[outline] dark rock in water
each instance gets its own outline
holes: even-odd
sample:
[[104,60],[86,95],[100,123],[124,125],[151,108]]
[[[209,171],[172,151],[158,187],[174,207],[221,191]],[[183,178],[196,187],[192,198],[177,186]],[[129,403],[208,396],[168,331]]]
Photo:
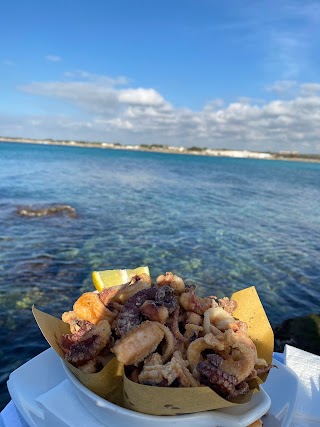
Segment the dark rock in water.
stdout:
[[283,352],[285,344],[288,344],[301,349],[315,354],[320,355],[320,315],[312,314],[307,316],[286,320],[281,325],[274,327],[275,345],[275,351],[279,352]]
[[53,206],[41,207],[36,207],[25,206],[17,208],[17,214],[21,216],[33,217],[54,216],[62,215],[66,215],[75,219],[77,216],[76,210],[72,207],[68,205],[51,205]]

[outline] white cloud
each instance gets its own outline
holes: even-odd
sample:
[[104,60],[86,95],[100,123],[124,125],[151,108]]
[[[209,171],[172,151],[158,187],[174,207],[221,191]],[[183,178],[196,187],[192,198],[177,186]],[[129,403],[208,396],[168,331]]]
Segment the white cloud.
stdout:
[[89,81],[99,83],[109,87],[118,86],[123,86],[127,85],[131,82],[127,77],[123,76],[119,76],[112,78],[108,76],[100,75],[82,70],[77,70],[71,72],[69,71],[64,73],[64,77],[72,81]]
[[130,80],[123,78],[112,78],[105,76],[98,76],[83,72],[75,74],[71,81],[35,82],[19,87],[25,93],[59,99],[63,103],[71,104],[76,109],[72,116],[44,116],[20,117],[18,121],[21,128],[16,127],[14,120],[3,119],[0,123],[0,134],[25,136],[107,141],[119,141],[125,144],[152,143],[189,146],[196,145],[214,148],[226,148],[271,151],[289,150],[320,153],[320,82],[299,83],[295,81],[277,81],[268,88],[281,94],[287,91],[287,97],[264,101],[244,97],[235,102],[227,104],[221,99],[206,103],[201,111],[195,111],[189,108],[176,108],[157,91],[151,88],[121,87]]
[[285,95],[292,91],[292,89],[296,88],[298,86],[298,82],[294,80],[279,80],[268,86],[267,85],[266,90],[274,93],[281,96],[281,95]]
[[163,105],[164,101],[163,97],[153,89],[137,88],[139,89],[127,89],[119,91],[119,99],[118,97],[120,103],[128,104],[147,105]]
[[306,84],[301,84],[301,95],[303,96],[307,96],[318,95],[320,91],[320,83],[304,83]]
[[47,61],[52,62],[61,62],[62,60],[63,59],[59,56],[55,55],[46,55],[45,58]]

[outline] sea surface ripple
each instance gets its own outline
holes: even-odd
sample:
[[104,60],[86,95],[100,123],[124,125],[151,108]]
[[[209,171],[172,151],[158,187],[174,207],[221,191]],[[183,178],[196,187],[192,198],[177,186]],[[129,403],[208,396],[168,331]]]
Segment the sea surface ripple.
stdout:
[[[97,269],[132,268],[142,265],[149,265],[154,280],[160,272],[173,271],[197,286],[201,295],[229,296],[235,291],[252,285],[256,287],[272,326],[286,319],[319,311],[320,285],[320,164],[312,163],[223,158],[87,148],[0,143],[0,298],[1,358],[0,377],[1,385],[0,410],[10,398],[5,387],[9,373],[48,347],[31,314],[31,304],[59,318],[63,311],[70,310],[74,301],[82,292],[93,289],[90,272]],[[76,209],[77,217],[61,216],[27,217],[18,215],[17,209],[24,206],[43,207],[57,204],[69,205]]]

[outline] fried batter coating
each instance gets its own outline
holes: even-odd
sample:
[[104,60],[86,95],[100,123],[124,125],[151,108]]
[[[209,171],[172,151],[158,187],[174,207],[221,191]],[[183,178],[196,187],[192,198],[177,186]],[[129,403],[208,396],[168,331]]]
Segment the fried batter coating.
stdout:
[[70,325],[70,330],[71,334],[78,334],[76,333],[82,334],[87,331],[88,331],[94,326],[91,322],[81,319],[77,317],[76,316],[74,311],[70,312],[67,312],[62,314],[62,320]]
[[104,290],[99,294],[92,292],[84,293],[75,303],[72,311],[63,314],[62,320],[70,325],[71,333],[63,336],[59,344],[64,351],[66,360],[86,373],[98,372],[105,365],[113,352],[119,362],[125,365],[128,378],[139,383],[164,387],[197,387],[201,385],[207,385],[226,399],[247,393],[249,388],[248,381],[269,370],[274,366],[267,364],[265,360],[257,358],[256,347],[247,334],[247,324],[236,319],[231,315],[238,303],[227,298],[219,299],[215,297],[202,298],[195,294],[195,285],[187,286],[181,278],[168,272],[157,278],[157,286],[153,285],[150,277],[146,275],[136,276],[129,283]]
[[246,334],[248,329],[246,323],[241,321],[235,320],[232,315],[220,306],[215,306],[217,307],[212,307],[205,311],[204,316],[204,320],[203,324],[206,335],[208,333],[212,333],[219,336],[219,331],[223,332],[228,329],[232,329],[234,331],[240,331]]
[[138,292],[145,289],[149,289],[152,285],[152,281],[150,277],[150,276],[145,273],[142,273],[142,274],[134,276],[129,283],[125,284],[114,297],[113,300],[122,304],[124,304],[134,295]]
[[216,307],[212,307],[208,309],[204,312],[204,319],[203,324],[205,333],[207,334],[212,333],[216,333],[216,327],[220,330],[218,326],[222,321],[226,321],[231,324],[231,323],[235,322],[235,319],[226,311],[222,308],[222,307],[218,306]]
[[228,374],[237,378],[237,384],[238,384],[247,378],[253,370],[256,363],[257,357],[256,347],[250,338],[241,332],[235,332],[229,329],[219,336],[215,336],[212,334],[208,334],[203,337],[196,340],[191,343],[188,348],[187,355],[191,370],[194,376],[198,377],[195,367],[202,359],[202,352],[205,350],[210,350],[214,353],[222,355],[224,359],[221,365],[221,369]]
[[79,366],[78,368],[83,372],[89,374],[98,372],[97,371],[97,363],[95,357],[84,364]]
[[162,356],[163,363],[165,363],[170,357],[173,354],[174,350],[175,342],[174,337],[172,333],[169,329],[169,328],[162,324],[157,322],[155,322],[162,331],[163,331],[165,339],[166,339],[166,348],[164,353]]
[[193,341],[198,338],[199,334],[203,331],[203,327],[190,323],[189,323],[185,325],[185,330],[184,337],[187,338],[188,341]]
[[187,311],[186,314],[186,324],[202,325],[203,321],[203,317],[196,313],[191,311]]
[[172,332],[177,341],[187,342],[187,338],[183,336],[179,329],[179,323],[178,323],[180,307],[179,308],[179,304],[174,311],[173,313],[173,317],[171,327]]
[[124,337],[119,340],[111,350],[116,356],[119,362],[123,363],[125,365],[136,365],[156,350],[157,347],[164,337],[164,332],[158,325],[164,326],[159,323],[150,321],[145,321],[135,328],[130,330]]
[[186,290],[186,292],[182,293],[179,298],[179,304],[187,311],[192,311],[200,315],[202,315],[206,310],[212,306],[212,303],[210,298],[204,298],[204,299],[200,297],[195,294],[195,289],[191,287]]
[[99,294],[92,292],[87,292],[82,294],[74,304],[73,309],[77,317],[88,321],[95,324],[105,319],[111,322],[115,318],[117,314],[107,309],[99,297]]
[[71,324],[75,319],[79,319],[74,311],[70,311],[68,312],[64,312],[62,315],[62,320],[63,322]]
[[199,377],[199,373],[195,370],[198,363],[203,359],[201,354],[203,351],[208,349],[214,352],[223,351],[226,345],[212,334],[208,334],[203,337],[197,339],[190,344],[187,350],[187,357],[192,374],[197,378]]
[[69,334],[63,335],[60,339],[60,345],[65,352],[65,359],[69,362],[77,366],[83,364],[96,357],[104,347],[106,347],[111,335],[111,329],[108,320],[103,320],[80,336],[79,335],[77,341],[74,340],[74,336],[79,334]]
[[144,366],[148,366],[161,365],[163,364],[161,355],[157,352],[150,355],[150,356],[146,358],[144,362]]
[[220,299],[219,298],[218,302],[221,307],[226,311],[231,314],[232,314],[235,309],[236,309],[238,304],[237,303],[235,300],[229,299],[228,297],[224,297]]
[[180,387],[196,387],[200,385],[194,378],[190,372],[187,367],[188,362],[182,359],[179,352],[175,352],[171,360],[164,365],[162,364],[156,364],[152,365],[149,363],[144,365],[144,367],[138,377],[139,382],[143,384],[156,385],[164,385],[169,386],[176,380],[178,380]]
[[140,311],[143,316],[152,321],[156,321],[161,323],[164,324],[168,318],[169,314],[168,309],[164,306],[157,306],[155,302],[154,301],[146,300],[141,306]]
[[[159,307],[162,306],[166,308],[169,314],[172,313],[177,305],[177,301],[171,288],[167,286],[160,288],[153,286],[151,288],[140,291],[135,294],[125,303],[121,313],[118,315],[116,331],[119,336],[123,336],[133,328],[139,325],[144,320],[141,308],[145,301],[154,301],[155,305]],[[165,312],[162,310],[162,317]]]
[[237,379],[239,383],[247,378],[253,370],[256,363],[257,357],[257,351],[255,346],[252,340],[247,336],[239,331],[240,332],[235,332],[230,329],[224,332],[226,346],[230,346],[231,350],[229,356],[222,362],[221,369],[231,375],[234,375]]
[[196,387],[200,385],[198,381],[195,379],[191,373],[188,368],[189,364],[188,361],[183,359],[180,352],[176,351],[175,351],[173,355],[173,356],[180,365],[180,368],[184,377],[184,379],[185,383],[189,383],[189,385],[185,385],[185,386],[192,387]]
[[185,290],[185,286],[184,282],[182,278],[176,275],[175,274],[174,276],[172,272],[166,272],[166,275],[160,275],[156,280],[156,282],[159,287],[167,285],[171,287],[174,291],[176,294],[180,294],[184,292]]
[[121,337],[125,335],[132,329],[139,325],[143,320],[142,316],[140,312],[140,308],[146,300],[154,300],[157,291],[157,287],[150,287],[152,288],[142,290],[133,295],[125,304],[121,312],[118,316],[116,330],[117,334]]
[[102,302],[106,307],[110,301],[114,299],[114,297],[127,285],[125,284],[122,285],[110,287],[105,289],[100,292],[99,297]]

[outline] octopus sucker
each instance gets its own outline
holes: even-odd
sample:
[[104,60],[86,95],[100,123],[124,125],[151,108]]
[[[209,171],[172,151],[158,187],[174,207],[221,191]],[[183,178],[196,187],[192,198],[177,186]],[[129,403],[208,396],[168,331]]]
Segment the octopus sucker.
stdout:
[[210,386],[212,388],[220,394],[227,396],[231,394],[235,389],[236,383],[237,381],[235,377],[223,371],[220,367],[223,360],[222,357],[216,354],[208,355],[207,360],[198,363],[196,368],[199,373],[200,383]]

